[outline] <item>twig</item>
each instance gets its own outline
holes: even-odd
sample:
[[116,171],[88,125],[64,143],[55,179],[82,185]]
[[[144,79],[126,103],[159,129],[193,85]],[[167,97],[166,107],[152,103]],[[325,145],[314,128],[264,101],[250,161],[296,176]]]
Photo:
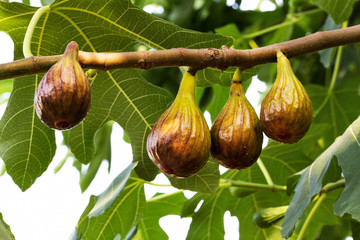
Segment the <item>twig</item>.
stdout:
[[[160,67],[171,67],[188,66],[194,69],[202,69],[210,67],[224,70],[230,67],[238,67],[243,70],[265,63],[276,62],[276,52],[281,51],[289,58],[295,57],[317,51],[329,48],[353,43],[360,42],[360,25],[356,25],[351,27],[323,32],[319,32],[300,38],[264,47],[248,50],[241,50],[229,49],[225,47],[221,49],[189,49],[179,48],[166,50],[110,53],[97,53],[80,51],[79,58],[81,65],[85,68],[104,70],[124,68],[133,68],[148,69]],[[52,65],[60,59],[61,55],[55,56],[33,57],[23,59],[8,63],[0,64],[0,80],[19,76],[46,72]]]

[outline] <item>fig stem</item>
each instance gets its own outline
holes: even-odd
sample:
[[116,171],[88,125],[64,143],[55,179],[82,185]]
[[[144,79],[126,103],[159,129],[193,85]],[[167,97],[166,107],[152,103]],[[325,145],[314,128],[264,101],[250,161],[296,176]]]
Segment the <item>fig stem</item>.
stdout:
[[48,13],[50,10],[50,5],[42,7],[41,7],[36,11],[31,20],[26,31],[23,44],[23,53],[25,58],[30,57],[34,56],[33,55],[31,51],[31,42],[34,30],[39,20],[44,13]]
[[232,79],[232,83],[242,83],[241,72],[240,68],[237,68],[234,74]]
[[257,161],[257,163],[266,180],[269,185],[274,185],[274,184],[270,175],[265,166],[260,158]]

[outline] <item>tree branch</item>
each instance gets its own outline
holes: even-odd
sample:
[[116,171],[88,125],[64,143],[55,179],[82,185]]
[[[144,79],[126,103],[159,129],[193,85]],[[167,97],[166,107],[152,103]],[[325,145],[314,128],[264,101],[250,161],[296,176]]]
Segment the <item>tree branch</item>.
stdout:
[[[160,67],[171,67],[188,66],[194,69],[202,69],[210,67],[224,70],[230,67],[238,67],[243,70],[265,63],[276,62],[276,52],[281,51],[289,58],[295,57],[309,53],[329,48],[353,43],[360,42],[360,24],[347,28],[316,33],[300,38],[281,43],[255,49],[247,50],[241,50],[229,49],[225,47],[221,49],[189,49],[179,48],[167,50],[131,52],[105,53],[97,53],[80,51],[79,56],[80,64],[85,68],[105,70],[124,68],[131,68],[148,69]],[[31,57],[8,63],[0,64],[0,80],[4,79],[45,72],[55,63],[60,59],[61,55],[53,55],[55,56]]]

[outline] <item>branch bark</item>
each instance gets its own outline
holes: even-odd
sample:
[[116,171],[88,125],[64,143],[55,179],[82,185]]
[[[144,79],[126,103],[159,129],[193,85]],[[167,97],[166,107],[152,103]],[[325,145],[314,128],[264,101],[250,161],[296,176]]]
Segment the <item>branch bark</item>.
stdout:
[[[179,48],[167,50],[132,52],[104,53],[97,53],[80,51],[79,56],[80,64],[85,68],[97,69],[105,71],[110,69],[129,68],[149,69],[160,67],[172,67],[187,66],[198,70],[210,67],[224,70],[230,67],[238,67],[243,70],[265,63],[276,62],[276,51],[282,51],[289,58],[295,57],[317,51],[343,45],[360,42],[360,24],[347,28],[329,31],[319,32],[293,40],[255,49],[247,50],[242,50],[228,49],[226,46],[221,49],[189,49]],[[31,57],[8,63],[0,64],[0,80],[10,78],[46,72],[51,66],[59,60],[62,55],[56,55],[52,56]]]

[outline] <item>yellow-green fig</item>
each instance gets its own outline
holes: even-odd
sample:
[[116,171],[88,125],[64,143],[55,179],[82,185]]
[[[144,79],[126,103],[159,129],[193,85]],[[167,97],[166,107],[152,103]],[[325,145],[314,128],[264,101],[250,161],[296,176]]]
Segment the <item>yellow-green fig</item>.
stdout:
[[90,84],[79,62],[79,51],[77,43],[73,41],[68,44],[68,45],[61,59],[49,69],[49,70],[43,77],[38,86],[35,96],[35,108],[38,116],[44,124],[53,129],[64,130],[70,129],[80,123],[86,116],[90,107],[91,101],[91,93]]
[[211,142],[209,129],[205,120],[200,110],[195,101],[195,77],[188,72],[186,72],[180,85],[179,90],[175,99],[171,106],[161,115],[153,127],[147,139],[147,149],[149,157],[159,169],[168,175],[176,178],[189,177],[195,174],[204,166],[208,159],[209,155]]
[[256,212],[253,217],[253,223],[257,226],[261,228],[268,228],[270,227],[284,217],[285,213],[289,206],[278,206],[280,207],[276,207],[261,209]]
[[248,168],[257,161],[262,149],[263,135],[260,126],[259,119],[255,111],[245,96],[239,70],[237,70],[234,75],[230,90],[230,95],[226,103],[214,122],[214,123],[211,129],[211,153],[214,159],[220,164],[231,169],[241,169]]
[[263,101],[261,108],[260,117],[261,127],[264,133],[270,138],[276,141],[286,143],[294,143],[300,140],[306,133],[310,127],[313,117],[313,110],[310,98],[302,85],[293,72],[289,61],[282,52],[277,52],[277,77],[271,89]]

